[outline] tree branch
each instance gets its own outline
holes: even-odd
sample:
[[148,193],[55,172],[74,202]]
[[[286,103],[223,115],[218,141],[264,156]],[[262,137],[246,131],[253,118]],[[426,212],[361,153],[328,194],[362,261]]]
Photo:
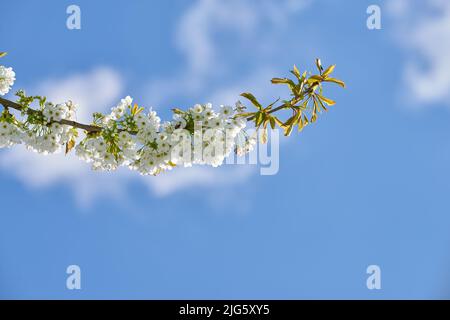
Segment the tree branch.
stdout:
[[[66,125],[81,129],[91,133],[101,132],[103,129],[100,127],[93,125],[88,125],[84,124],[74,121],[63,119],[55,122],[62,125]],[[4,106],[5,108],[9,108],[14,109],[19,111],[23,111],[24,107],[17,103],[0,97],[0,104]],[[267,114],[271,114],[280,110],[288,107],[285,103],[277,107],[268,111]],[[28,108],[26,111],[29,114],[34,114],[40,112],[36,110]],[[252,121],[255,119],[255,115],[250,117],[246,118],[247,121]]]
[[[93,125],[88,125],[69,120],[64,119],[55,122],[62,125],[66,125],[85,130],[88,132],[94,133],[97,132],[101,132],[103,128]],[[14,110],[23,111],[24,107],[14,102],[0,97],[0,104],[7,108],[16,109]],[[34,114],[40,112],[32,109],[28,109],[26,110],[27,114]]]
[[[94,125],[88,125],[84,124],[74,121],[64,119],[55,122],[63,125],[67,125],[84,130],[91,133],[100,132],[103,130],[102,128]],[[19,111],[23,111],[24,107],[17,103],[0,97],[0,104],[4,106],[5,108],[9,108],[14,109]],[[269,114],[279,110],[287,106],[284,104],[268,112]],[[29,114],[34,114],[40,112],[29,108],[25,111]],[[247,121],[252,121],[255,116],[247,118]]]

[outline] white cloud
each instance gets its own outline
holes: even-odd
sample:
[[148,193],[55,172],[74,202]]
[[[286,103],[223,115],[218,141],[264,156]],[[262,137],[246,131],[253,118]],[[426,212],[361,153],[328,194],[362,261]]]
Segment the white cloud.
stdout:
[[147,180],[145,181],[152,191],[154,193],[158,196],[166,196],[174,192],[198,187],[205,188],[213,188],[231,186],[238,184],[248,179],[249,177],[254,171],[251,167],[245,166],[225,166],[220,168],[204,167],[197,166],[190,168],[181,168],[167,174],[165,174],[155,177],[146,178]]
[[179,168],[156,177],[150,176],[141,176],[124,168],[112,173],[92,171],[88,165],[76,158],[73,154],[66,156],[61,154],[44,156],[31,152],[21,147],[0,152],[0,168],[9,174],[13,175],[28,187],[40,189],[57,185],[64,185],[73,191],[78,204],[82,207],[87,207],[102,197],[110,199],[123,199],[127,194],[127,187],[132,183],[137,183],[148,187],[149,192],[159,197],[165,197],[177,192],[194,188],[212,191],[218,188],[228,187],[242,183],[248,179],[255,168],[244,166],[223,167],[219,169],[207,167]]
[[79,121],[88,122],[92,120],[92,113],[96,111],[100,112],[109,110],[114,105],[124,92],[124,82],[118,72],[112,68],[104,67],[98,67],[87,73],[82,73],[70,75],[63,78],[49,79],[37,85],[33,92],[44,93],[52,101],[60,102],[70,100],[74,101],[80,106],[77,113]]
[[[235,53],[252,51],[261,59],[265,52],[277,49],[278,32],[285,26],[289,16],[293,15],[310,4],[312,0],[251,0],[247,1],[235,0],[197,0],[181,18],[175,33],[175,43],[177,47],[183,54],[186,60],[185,68],[179,70],[172,76],[154,79],[145,87],[146,99],[150,105],[160,105],[172,99],[176,96],[191,96],[204,92],[215,79],[223,80],[230,72],[234,72],[233,78],[237,77],[240,70],[236,68],[240,56]],[[271,68],[267,60],[258,65],[252,71],[259,73],[261,66],[265,69]],[[219,38],[224,35],[231,40],[227,41],[220,41]],[[182,94],[177,90],[173,88],[182,88]],[[247,78],[255,78],[251,73]],[[275,63],[272,58],[271,63]],[[219,81],[222,86],[223,81]]]
[[96,172],[92,172],[87,164],[79,160],[74,155],[65,156],[61,154],[45,156],[31,152],[22,147],[15,147],[17,148],[2,151],[0,154],[0,168],[6,173],[14,176],[27,186],[31,188],[41,189],[47,187],[63,185],[67,186],[73,192],[78,204],[83,207],[87,207],[100,197],[118,197],[125,191],[125,187],[124,183],[126,180],[123,173],[118,172],[111,174]]
[[389,2],[388,11],[393,19],[396,30],[396,41],[404,48],[408,58],[403,70],[404,88],[405,95],[411,105],[416,106],[434,105],[443,103],[449,106],[450,90],[450,2],[446,0],[415,1],[411,0],[399,0]]

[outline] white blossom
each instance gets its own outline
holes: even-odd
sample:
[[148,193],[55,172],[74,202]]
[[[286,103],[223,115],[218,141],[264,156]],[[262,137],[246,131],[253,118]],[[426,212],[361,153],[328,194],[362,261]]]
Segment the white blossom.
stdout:
[[124,116],[125,113],[128,107],[130,107],[132,104],[133,99],[129,96],[125,97],[127,98],[121,99],[121,100],[119,104],[111,110],[111,119],[115,120],[119,119]]
[[0,122],[0,148],[7,148],[12,146],[16,144],[20,144],[22,140],[22,134],[23,134],[15,125],[5,122]]
[[0,96],[6,95],[9,91],[12,86],[13,86],[15,80],[15,73],[12,68],[7,68],[3,66],[0,66]]
[[70,101],[60,104],[46,103],[42,111],[46,123],[42,125],[35,125],[30,128],[26,134],[23,134],[23,141],[28,149],[43,154],[51,154],[60,152],[67,143],[76,137],[77,131],[71,127],[60,123],[61,119],[72,120],[76,120],[76,105]]
[[[137,159],[128,166],[144,175],[157,173],[161,171],[171,169],[174,165],[188,167],[194,164],[210,165],[214,167],[220,166],[228,155],[234,150],[236,138],[245,126],[245,122],[233,118],[234,110],[229,107],[221,107],[220,112],[215,112],[211,104],[201,105],[197,104],[191,108],[184,114],[175,114],[172,121],[159,126],[159,119],[152,110],[148,115],[140,114],[136,117],[136,124],[138,128],[137,139],[142,145]],[[190,132],[185,129],[189,121],[196,123],[197,131]],[[149,119],[158,119],[151,124]]]
[[[152,175],[171,169],[176,166],[209,165],[215,167],[222,165],[226,157],[235,149],[241,153],[251,148],[250,138],[244,145],[236,147],[236,141],[247,123],[242,119],[234,118],[235,109],[222,105],[217,113],[211,104],[202,105],[198,104],[186,111],[174,115],[172,120],[161,124],[161,120],[152,108],[146,113],[136,107],[131,108],[132,98],[128,96],[120,101],[107,115],[98,114],[97,118],[103,130],[89,133],[75,148],[78,157],[91,165],[94,170],[112,171],[123,165],[144,175]],[[41,104],[42,117],[29,122],[20,129],[7,115],[0,118],[0,147],[8,147],[23,142],[28,149],[44,154],[49,154],[59,152],[70,143],[74,144],[77,132],[73,127],[64,124],[64,120],[76,121],[76,105],[70,101],[58,104],[49,103]]]

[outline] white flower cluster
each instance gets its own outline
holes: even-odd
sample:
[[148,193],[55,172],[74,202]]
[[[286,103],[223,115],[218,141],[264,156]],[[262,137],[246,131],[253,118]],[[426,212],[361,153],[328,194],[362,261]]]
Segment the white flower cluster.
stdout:
[[91,164],[94,170],[103,170],[108,171],[115,170],[122,165],[130,165],[137,157],[137,153],[136,138],[128,132],[124,130],[120,130],[117,126],[117,121],[122,120],[128,109],[131,109],[132,98],[127,95],[117,106],[112,108],[110,114],[103,117],[102,121],[104,129],[102,132],[93,137],[88,137],[76,147],[76,153],[79,158]]
[[[30,123],[20,126],[14,123],[7,121],[5,117],[0,119],[0,148],[6,147],[10,147],[15,144],[19,144],[24,143],[28,149],[45,154],[55,153],[60,151],[64,145],[76,137],[77,131],[73,128],[67,125],[63,125],[59,123],[62,119],[69,120],[76,120],[76,105],[69,101],[65,103],[55,105],[51,103],[46,103],[42,110],[42,123],[34,124]],[[7,68],[0,65],[0,95],[4,95],[8,93],[15,80],[15,74],[12,68]]]
[[[95,170],[110,171],[115,170],[120,166],[125,165],[129,165],[138,158],[137,149],[135,139],[132,135],[127,132],[123,131],[118,134],[118,137],[113,144],[102,136],[87,139],[76,147],[76,154],[80,159],[92,164],[92,169]],[[114,153],[114,147],[117,153]]]
[[[237,137],[245,127],[246,123],[245,119],[234,119],[235,111],[232,107],[222,106],[219,112],[214,111],[211,104],[201,105],[196,105],[185,112],[176,113],[172,121],[161,124],[161,120],[151,108],[147,114],[140,112],[127,117],[127,110],[131,110],[132,98],[126,97],[117,106],[113,108],[110,114],[103,117],[102,122],[105,128],[101,133],[88,137],[76,147],[77,156],[87,162],[92,164],[92,168],[98,170],[114,170],[123,165],[144,175],[152,174],[153,175],[180,165],[187,167],[196,164],[204,164],[216,167],[222,165],[224,160],[235,148],[235,142]],[[133,135],[128,132],[131,127],[136,129]]]
[[[246,124],[245,120],[241,119],[234,119],[234,112],[233,108],[226,106],[221,106],[219,113],[214,111],[211,104],[201,105],[197,104],[185,113],[175,114],[172,122],[165,123],[159,133],[154,136],[149,136],[150,140],[144,141],[144,147],[140,153],[140,158],[130,167],[138,171],[142,174],[154,174],[164,170],[170,169],[174,166],[182,166],[187,167],[197,164],[210,165],[214,167],[222,165],[224,160],[234,149],[236,138]],[[194,128],[187,128],[190,124]]]
[[16,126],[10,123],[0,121],[0,148],[7,148],[12,146],[16,144],[20,144],[21,142],[22,132],[20,132]]
[[48,154],[60,152],[68,142],[76,137],[77,133],[75,129],[67,125],[63,125],[57,122],[63,119],[73,120],[75,115],[76,105],[69,101],[63,104],[55,105],[47,103],[42,111],[44,118],[44,124],[26,125],[20,125],[6,121],[4,117],[0,118],[0,148],[10,147],[16,144],[24,143],[28,149],[39,153]]
[[24,135],[23,141],[29,150],[44,154],[58,153],[70,140],[75,138],[77,134],[76,130],[67,125],[63,125],[59,123],[62,119],[69,120],[75,120],[76,116],[76,108],[77,106],[70,101],[66,102],[66,103],[54,105],[53,103],[46,103],[42,112],[46,125],[39,125],[35,126],[29,130]]
[[[222,165],[226,157],[234,150],[240,153],[251,150],[252,140],[244,136],[245,143],[236,147],[236,142],[246,125],[245,119],[235,117],[236,110],[240,111],[243,107],[238,103],[235,108],[222,105],[217,113],[210,104],[202,105],[198,104],[186,111],[176,110],[172,121],[163,123],[152,108],[145,114],[142,108],[132,107],[132,98],[127,96],[106,115],[98,114],[94,115],[94,122],[103,129],[98,132],[90,132],[76,147],[76,153],[79,158],[91,164],[94,170],[114,170],[121,166],[126,166],[144,175],[154,174],[171,169],[176,166],[191,166],[195,164],[210,165],[214,167]],[[24,121],[20,122],[5,109],[4,113],[0,118],[0,148],[23,143],[30,150],[44,154],[59,153],[64,146],[70,148],[75,145],[75,138],[79,135],[74,127],[64,124],[64,120],[76,121],[76,105],[69,101],[61,104],[45,103],[41,102],[41,110],[27,113]],[[15,74],[12,69],[0,66],[0,95],[6,94],[15,81]]]
[[127,110],[132,104],[133,99],[129,96],[125,97],[127,98],[122,99],[120,103],[115,107],[112,108],[111,111],[110,115],[107,116],[103,119],[106,124],[112,120],[117,120],[124,116]]
[[3,66],[0,66],[0,96],[6,95],[9,91],[15,80],[15,73],[12,68],[7,68]]

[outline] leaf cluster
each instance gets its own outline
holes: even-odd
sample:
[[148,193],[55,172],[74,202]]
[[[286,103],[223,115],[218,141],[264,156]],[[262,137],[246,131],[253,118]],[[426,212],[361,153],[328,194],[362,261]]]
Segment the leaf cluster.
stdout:
[[[253,121],[257,130],[262,128],[264,132],[262,136],[264,143],[266,139],[266,132],[269,125],[273,129],[280,126],[286,136],[290,135],[296,126],[300,132],[309,124],[316,122],[319,114],[328,110],[328,106],[334,105],[335,101],[323,95],[323,83],[333,83],[345,88],[344,82],[331,76],[335,69],[335,65],[332,65],[325,69],[322,66],[320,59],[316,59],[317,74],[309,74],[306,71],[302,72],[294,65],[293,70],[290,71],[293,76],[292,78],[274,78],[271,80],[272,84],[277,84],[286,85],[290,91],[290,98],[282,101],[282,104],[276,107],[274,106],[280,99],[264,107],[256,98],[252,93],[242,93],[241,96],[247,99],[257,110],[254,112],[244,112],[237,115],[237,117],[245,117],[248,121]],[[281,120],[275,113],[282,110],[289,110],[293,113],[287,120]]]

